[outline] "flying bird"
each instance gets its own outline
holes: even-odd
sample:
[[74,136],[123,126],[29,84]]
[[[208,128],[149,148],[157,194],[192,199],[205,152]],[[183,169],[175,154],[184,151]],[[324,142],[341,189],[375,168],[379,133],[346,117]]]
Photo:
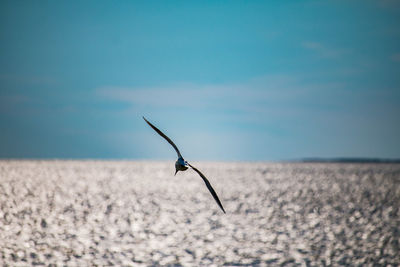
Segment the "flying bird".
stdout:
[[174,148],[178,156],[178,158],[176,162],[175,163],[175,170],[176,168],[175,175],[176,175],[178,171],[184,171],[188,169],[189,167],[193,169],[194,171],[198,173],[205,183],[208,189],[217,203],[224,213],[225,213],[225,211],[215,191],[206,177],[196,168],[187,162],[182,156],[179,150],[172,140],[168,137],[156,127],[152,124],[144,117],[143,118],[147,124],[152,128],[170,144],[171,144],[173,148]]

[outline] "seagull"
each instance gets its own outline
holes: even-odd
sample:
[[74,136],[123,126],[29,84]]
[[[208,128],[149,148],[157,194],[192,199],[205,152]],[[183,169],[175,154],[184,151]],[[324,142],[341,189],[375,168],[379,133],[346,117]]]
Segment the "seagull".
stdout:
[[175,150],[178,156],[178,158],[176,162],[175,163],[175,170],[176,168],[175,175],[176,175],[178,171],[184,171],[188,169],[189,167],[199,174],[205,183],[208,189],[212,195],[214,199],[225,214],[225,211],[215,191],[206,177],[196,168],[187,162],[182,156],[179,150],[172,140],[168,137],[156,127],[152,124],[143,116],[143,118],[150,127],[152,128],[170,144],[172,145],[172,146]]

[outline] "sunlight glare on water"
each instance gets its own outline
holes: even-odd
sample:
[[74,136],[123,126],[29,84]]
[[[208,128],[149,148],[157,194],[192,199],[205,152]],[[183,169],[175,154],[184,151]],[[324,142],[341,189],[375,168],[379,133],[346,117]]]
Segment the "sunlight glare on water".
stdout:
[[220,163],[200,162],[195,164],[208,178],[221,199],[227,213],[223,214],[208,191],[201,178],[193,171],[180,172],[174,177],[174,166],[169,162],[89,161],[0,161],[0,235],[1,261],[12,266],[22,266],[38,264],[52,264],[72,266],[93,265],[156,266],[273,266],[282,264],[319,266],[325,264],[374,264],[395,266],[399,264],[400,214],[400,164],[395,164],[245,163]]

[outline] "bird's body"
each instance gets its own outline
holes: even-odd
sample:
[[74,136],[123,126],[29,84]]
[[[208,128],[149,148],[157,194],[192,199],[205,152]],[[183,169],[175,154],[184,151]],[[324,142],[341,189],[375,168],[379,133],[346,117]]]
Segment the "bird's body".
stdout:
[[176,168],[175,176],[178,171],[184,171],[188,169],[188,163],[182,158],[184,157],[179,157],[175,163],[175,170]]
[[207,178],[196,168],[187,162],[182,156],[179,150],[175,144],[162,132],[156,127],[150,123],[147,119],[143,117],[147,124],[152,128],[161,136],[172,145],[176,152],[178,156],[178,158],[176,162],[175,163],[175,175],[176,175],[178,171],[184,171],[188,169],[189,167],[193,169],[194,171],[198,173],[205,183],[208,189],[217,203],[224,213],[225,213],[225,211],[216,193],[209,182]]

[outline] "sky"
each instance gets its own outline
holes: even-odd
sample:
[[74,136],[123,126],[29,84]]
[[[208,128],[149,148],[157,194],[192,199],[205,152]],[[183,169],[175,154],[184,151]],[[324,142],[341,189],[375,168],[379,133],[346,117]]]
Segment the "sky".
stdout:
[[177,144],[186,160],[252,161],[276,161],[315,157],[347,157],[400,158],[400,1],[228,1],[0,1],[0,158],[24,158],[174,160],[176,155],[172,147],[144,122],[142,115],[167,134]]

